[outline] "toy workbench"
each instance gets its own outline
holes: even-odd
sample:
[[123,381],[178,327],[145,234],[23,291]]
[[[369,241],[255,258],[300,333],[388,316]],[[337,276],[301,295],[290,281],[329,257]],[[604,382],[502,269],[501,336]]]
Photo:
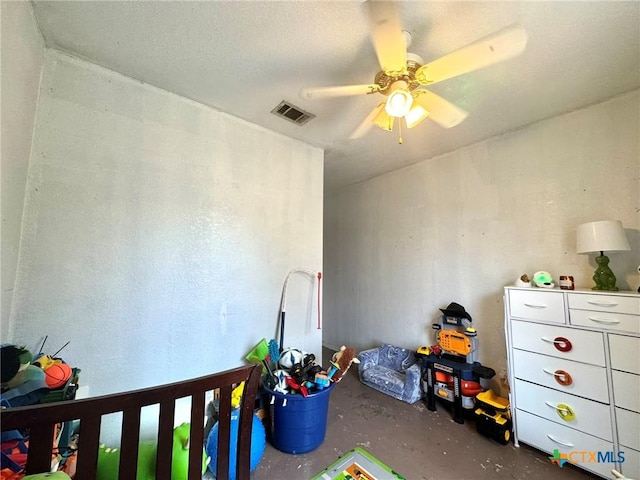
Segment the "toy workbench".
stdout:
[[427,408],[431,411],[436,411],[436,397],[452,403],[454,408],[454,420],[458,423],[464,423],[464,410],[473,410],[475,396],[483,390],[480,378],[490,379],[496,374],[493,369],[481,365],[477,360],[478,343],[476,330],[472,326],[472,319],[462,305],[453,302],[445,309],[441,309],[443,315],[431,326],[435,331],[436,346],[428,347],[421,347],[416,354],[423,360],[422,385],[427,401]]
[[315,476],[310,480],[406,480],[402,476],[397,473],[366,451],[358,447],[346,453],[326,469]]

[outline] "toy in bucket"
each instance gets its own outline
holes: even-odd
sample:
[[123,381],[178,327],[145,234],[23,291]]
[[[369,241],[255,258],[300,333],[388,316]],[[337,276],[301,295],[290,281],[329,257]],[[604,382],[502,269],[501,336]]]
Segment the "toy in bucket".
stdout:
[[270,422],[270,441],[276,448],[286,453],[298,454],[311,451],[321,445],[325,438],[329,408],[330,393],[352,364],[357,362],[353,347],[343,347],[336,353],[326,369],[315,363],[315,355],[306,353],[298,349],[289,348],[282,351],[280,360],[275,374],[279,381],[277,385],[270,385],[266,378],[263,384],[264,390],[264,403],[269,405],[268,413]]
[[268,380],[271,384],[275,384],[276,380],[270,365],[269,345],[264,337],[244,358],[251,363],[263,365],[263,372],[268,376]]
[[331,384],[328,388],[310,393],[305,396],[297,394],[286,394],[271,389],[268,385],[264,385],[265,395],[265,401],[269,406],[268,411],[270,440],[274,447],[286,453],[297,454],[305,453],[314,450],[322,444],[325,438],[328,416],[330,394],[335,384]]

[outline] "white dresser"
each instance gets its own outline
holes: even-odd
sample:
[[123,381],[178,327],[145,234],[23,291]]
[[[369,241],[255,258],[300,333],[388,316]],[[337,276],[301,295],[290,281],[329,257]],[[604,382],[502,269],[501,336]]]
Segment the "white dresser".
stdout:
[[612,467],[632,478],[640,480],[640,295],[632,292],[600,292],[589,290],[575,290],[505,287],[505,324],[515,445],[522,442],[554,455],[556,450],[574,464],[610,480]]

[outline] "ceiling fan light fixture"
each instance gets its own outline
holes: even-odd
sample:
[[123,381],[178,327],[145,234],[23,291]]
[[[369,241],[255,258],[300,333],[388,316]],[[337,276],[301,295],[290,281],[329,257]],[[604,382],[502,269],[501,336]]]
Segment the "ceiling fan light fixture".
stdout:
[[394,83],[391,87],[391,92],[387,99],[385,107],[386,112],[391,116],[400,118],[406,115],[409,111],[413,102],[413,98],[407,87],[407,82],[400,80]]
[[457,126],[468,116],[468,112],[428,90],[420,88],[474,71],[514,57],[523,52],[527,42],[527,32],[519,25],[513,25],[458,49],[425,64],[421,57],[408,51],[411,41],[410,33],[402,29],[396,1],[384,1],[364,0],[363,4],[373,46],[381,69],[376,75],[372,84],[306,88],[302,91],[303,99],[319,98],[378,93],[384,97],[359,125],[349,138],[353,139],[362,137],[374,124],[383,130],[392,131],[396,117],[401,119],[398,125],[398,143],[402,143],[403,117],[406,128],[413,128],[427,118],[443,128],[451,128]]
[[422,106],[416,103],[414,103],[411,109],[406,113],[405,118],[407,128],[412,128],[420,123],[429,116],[430,112]]
[[373,120],[373,123],[378,127],[386,131],[392,131],[394,124],[394,117],[389,115],[386,110],[386,108],[382,108],[378,114],[377,114]]

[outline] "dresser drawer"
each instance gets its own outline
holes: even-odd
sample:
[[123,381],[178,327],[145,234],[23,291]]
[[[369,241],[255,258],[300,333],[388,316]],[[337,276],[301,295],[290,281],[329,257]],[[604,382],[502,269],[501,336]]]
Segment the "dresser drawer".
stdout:
[[605,367],[604,340],[603,333],[558,326],[519,321],[514,320],[511,324],[512,344],[514,348],[521,349],[552,356],[569,359]]
[[609,403],[609,399],[605,368],[587,364],[546,356],[517,349],[513,351],[514,377],[567,393],[584,397],[603,403]]
[[515,392],[518,408],[547,419],[556,423],[576,429],[608,441],[613,441],[611,416],[609,405],[603,404],[520,380],[515,380]]
[[509,310],[512,317],[556,323],[565,324],[564,305],[564,298],[561,292],[557,292],[536,290],[509,290]]
[[[616,407],[616,420],[618,428],[618,439],[621,446],[632,448],[640,451],[640,413],[638,413]],[[621,450],[625,450],[622,447]]]
[[639,375],[613,370],[612,374],[614,394],[615,405],[620,407],[640,413],[640,375]]
[[613,334],[609,334],[608,337],[611,361],[611,367],[616,370],[620,370],[640,375],[640,337],[635,337]]
[[[588,456],[583,452],[600,452],[604,453],[613,451],[613,444],[592,436],[547,420],[520,410],[516,410],[518,439],[522,442],[540,449],[552,455],[556,449],[559,454],[565,454],[568,460],[580,467],[589,470],[607,478],[611,478],[610,472],[612,468],[619,468],[616,463],[589,461]],[[557,478],[562,478],[562,470],[559,469]],[[609,458],[614,457],[611,452]]]
[[626,314],[640,315],[640,296],[601,295],[591,294],[567,293],[569,309],[578,309],[605,312],[621,313]]
[[635,315],[614,313],[593,311],[570,309],[569,313],[570,323],[573,325],[617,331],[625,331],[633,333],[640,333],[640,315]]

